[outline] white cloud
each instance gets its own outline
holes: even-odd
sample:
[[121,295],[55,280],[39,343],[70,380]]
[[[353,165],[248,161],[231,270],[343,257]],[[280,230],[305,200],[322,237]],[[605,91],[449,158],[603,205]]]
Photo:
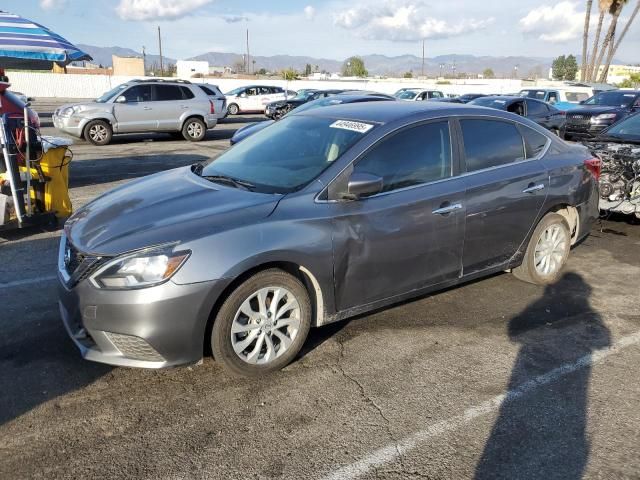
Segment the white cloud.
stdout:
[[524,17],[520,19],[519,23],[521,31],[526,34],[532,35],[540,40],[553,43],[561,43],[578,38],[582,35],[585,15],[584,11],[578,11],[578,3],[570,1],[562,1],[554,5],[544,5],[533,9]]
[[66,2],[66,0],[40,0],[40,7],[45,10],[50,10],[61,9],[65,6]]
[[307,20],[311,20],[315,18],[316,14],[316,10],[313,6],[309,5],[307,5],[304,9],[304,13],[305,17]]
[[120,0],[119,4],[116,8],[116,12],[121,19],[142,21],[147,20],[168,20],[180,18],[190,14],[195,10],[203,6],[212,2],[214,0]]
[[431,16],[431,8],[421,1],[390,1],[378,6],[361,5],[338,12],[334,17],[334,24],[343,28],[353,30],[363,38],[377,40],[404,41],[410,42],[422,39],[432,39],[447,38],[461,35],[486,28],[494,22],[494,18],[476,19],[463,19],[452,22]]

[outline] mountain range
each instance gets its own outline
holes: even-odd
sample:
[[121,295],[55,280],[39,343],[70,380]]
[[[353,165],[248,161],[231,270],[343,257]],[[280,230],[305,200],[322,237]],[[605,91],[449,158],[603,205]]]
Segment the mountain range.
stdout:
[[[479,74],[489,67],[498,76],[512,76],[516,65],[520,76],[546,76],[552,63],[552,58],[521,56],[485,56],[463,55],[442,55],[425,59],[425,73],[432,76],[442,73],[451,74],[455,64],[456,73]],[[252,69],[258,70],[263,68],[269,71],[278,71],[289,67],[303,72],[306,65],[310,64],[314,70],[333,72],[340,72],[343,62],[339,60],[304,56],[276,55],[272,56],[252,56],[253,64]],[[370,75],[400,75],[410,71],[419,76],[422,70],[422,59],[414,55],[389,56],[375,54],[361,56]],[[107,67],[112,65],[111,55],[126,56],[142,56],[141,53],[129,48],[117,47],[100,47],[80,44],[80,48],[90,54],[94,59],[94,63]],[[189,58],[189,60],[197,60],[208,61],[211,66],[233,66],[243,62],[243,55],[234,53],[208,52]],[[146,54],[147,65],[159,64],[159,56]],[[163,57],[165,65],[177,63],[174,58]]]

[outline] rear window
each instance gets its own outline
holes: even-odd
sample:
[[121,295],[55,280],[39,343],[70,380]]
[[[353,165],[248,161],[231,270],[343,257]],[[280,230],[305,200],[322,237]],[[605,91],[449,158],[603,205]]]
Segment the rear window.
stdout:
[[199,87],[203,92],[209,96],[215,96],[216,94],[209,88],[205,86],[200,85]]
[[514,124],[502,121],[492,120],[469,119],[460,121],[462,129],[467,171],[471,172],[525,160],[525,155],[522,137]]
[[568,102],[578,102],[587,100],[589,97],[588,93],[582,92],[566,92],[565,94]]

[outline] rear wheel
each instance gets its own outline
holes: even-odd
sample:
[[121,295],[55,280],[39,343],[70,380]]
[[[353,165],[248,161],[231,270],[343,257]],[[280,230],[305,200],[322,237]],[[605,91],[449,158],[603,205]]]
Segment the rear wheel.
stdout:
[[540,285],[544,285],[554,283],[560,278],[561,272],[567,260],[571,244],[571,235],[566,220],[561,215],[554,213],[548,213],[539,223],[534,231],[527,248],[522,264],[512,270],[515,277],[523,281]]
[[239,112],[239,108],[237,104],[230,104],[227,110],[228,114],[233,115],[237,115]]
[[111,125],[107,122],[103,120],[93,120],[86,125],[84,132],[84,136],[86,140],[94,145],[102,146],[110,143],[113,133]]
[[212,348],[215,358],[222,363],[224,367],[236,374],[246,376],[258,376],[281,369],[291,362],[299,352],[306,339],[311,323],[311,306],[309,296],[304,286],[298,279],[279,269],[269,269],[252,276],[233,291],[223,304],[215,319],[212,331]]
[[204,139],[206,132],[206,126],[202,120],[198,118],[190,118],[186,120],[183,126],[182,133],[183,137],[187,140],[194,142],[200,141]]

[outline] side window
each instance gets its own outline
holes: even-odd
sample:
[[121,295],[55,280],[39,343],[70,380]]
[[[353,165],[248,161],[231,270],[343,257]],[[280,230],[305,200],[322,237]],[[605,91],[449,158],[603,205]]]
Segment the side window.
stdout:
[[268,95],[273,93],[272,90],[272,89],[265,87],[260,87],[259,90],[259,94],[262,95]]
[[203,92],[209,96],[214,96],[216,95],[212,90],[205,86],[200,85],[199,87]]
[[186,87],[180,86],[180,91],[181,89],[183,99],[193,99],[195,96],[193,92],[188,88]]
[[354,168],[355,172],[364,172],[379,176],[383,179],[383,191],[389,191],[442,179],[452,176],[451,148],[449,126],[447,120],[408,128],[382,141],[357,162]]
[[507,111],[522,116],[524,116],[524,102],[522,101],[517,101],[507,107]]
[[255,96],[259,93],[257,91],[258,89],[256,88],[247,88],[244,93],[249,96]]
[[534,101],[527,101],[527,116],[533,116],[544,115],[548,114],[549,110],[547,106],[543,103]]
[[183,99],[182,92],[179,86],[173,85],[155,85],[155,93],[156,91],[155,100],[158,101],[168,101],[181,100]]
[[558,97],[556,92],[550,92],[548,98],[548,102],[552,104],[554,104],[558,102]]
[[442,93],[438,91],[434,91],[433,93],[432,91],[432,97],[430,98],[443,98],[443,94]]
[[526,158],[534,158],[540,155],[549,141],[548,137],[530,128],[524,126],[520,126],[520,130],[524,138],[525,142]]
[[126,90],[122,95],[124,95],[127,102],[144,102],[151,101],[152,95],[152,87],[149,85],[136,85]]
[[516,126],[510,122],[491,120],[469,119],[460,121],[463,135],[467,171],[470,172],[521,161],[525,159],[523,140]]

